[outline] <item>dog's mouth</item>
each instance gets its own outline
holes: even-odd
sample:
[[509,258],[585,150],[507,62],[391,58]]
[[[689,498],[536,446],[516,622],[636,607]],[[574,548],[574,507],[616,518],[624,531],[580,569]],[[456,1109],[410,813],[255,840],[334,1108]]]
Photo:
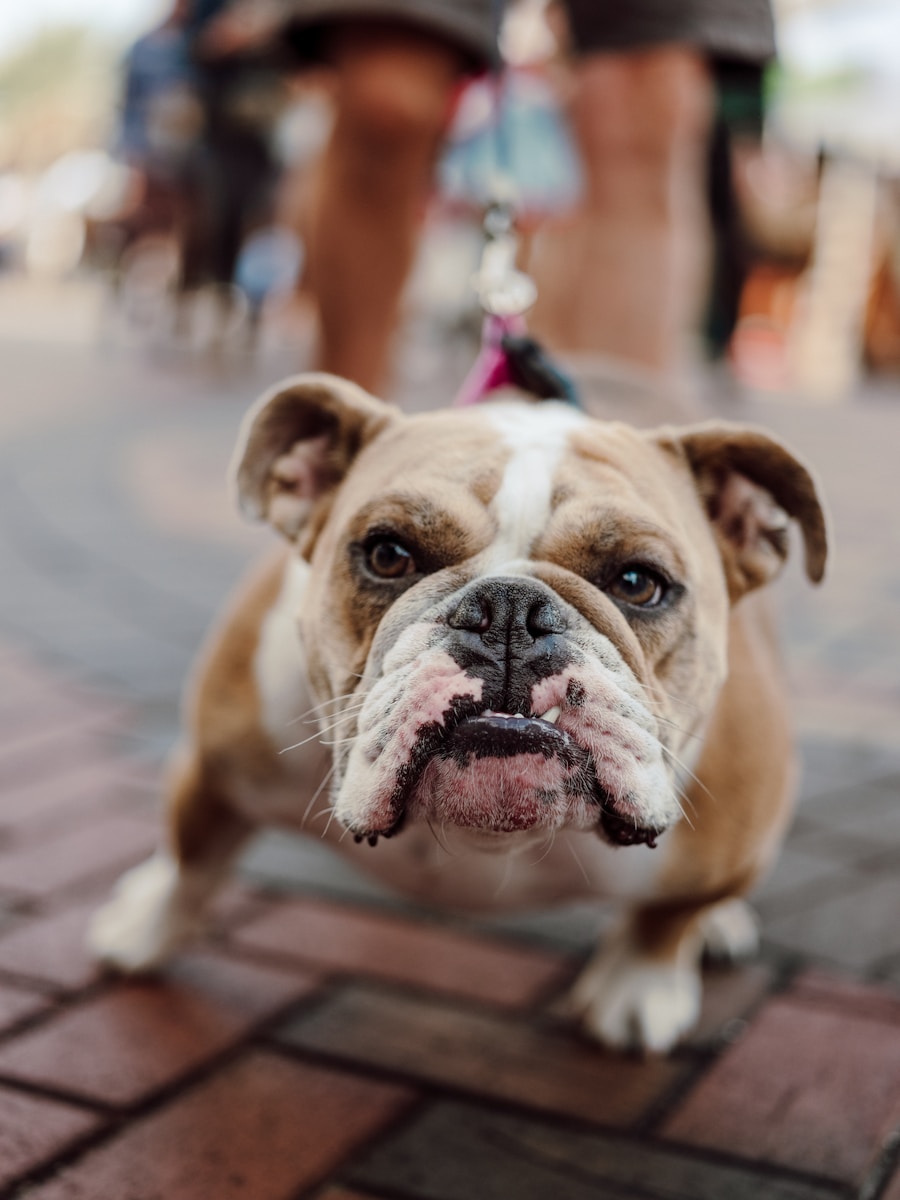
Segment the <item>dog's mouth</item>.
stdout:
[[580,765],[589,756],[557,724],[561,711],[559,705],[540,716],[526,716],[521,713],[509,714],[488,709],[477,715],[463,719],[449,730],[449,746],[454,756],[491,757],[509,757],[521,754],[539,754],[547,758],[556,757],[568,766]]
[[[563,790],[567,801],[576,803],[587,813],[585,818],[612,844],[621,846],[644,845],[654,847],[662,829],[641,825],[618,810],[613,799],[599,779],[591,754],[558,724],[562,709],[556,705],[539,715],[505,712],[478,706],[469,698],[459,698],[441,725],[422,729],[406,770],[399,779],[390,805],[397,818],[389,829],[378,832],[354,832],[355,840],[375,845],[380,836],[390,837],[399,832],[413,803],[422,807],[423,776],[430,769],[429,781],[447,771],[455,782],[454,797],[459,798],[462,782],[480,774],[501,781],[505,771],[515,773],[516,760],[530,764],[520,772],[533,776],[543,771],[554,777],[553,799]],[[509,805],[499,818],[488,816],[489,806],[474,799],[466,810],[464,804],[457,805],[461,816],[449,818],[460,825],[501,832],[530,828],[544,823],[551,801]]]

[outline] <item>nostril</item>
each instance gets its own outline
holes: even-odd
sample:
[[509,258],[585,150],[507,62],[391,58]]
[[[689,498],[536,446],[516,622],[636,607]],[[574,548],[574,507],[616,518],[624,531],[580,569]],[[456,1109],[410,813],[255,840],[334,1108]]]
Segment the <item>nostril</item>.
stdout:
[[448,623],[451,628],[481,633],[487,632],[491,627],[493,620],[493,608],[488,598],[484,595],[467,597],[448,618]]
[[560,611],[550,600],[542,599],[533,604],[529,610],[526,621],[526,627],[531,636],[537,637],[564,632],[565,625]]

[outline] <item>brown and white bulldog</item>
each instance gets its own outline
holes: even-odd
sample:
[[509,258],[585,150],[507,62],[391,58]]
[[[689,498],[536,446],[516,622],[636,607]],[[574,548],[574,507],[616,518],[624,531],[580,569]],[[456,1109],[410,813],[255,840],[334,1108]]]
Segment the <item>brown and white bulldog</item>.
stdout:
[[246,835],[262,822],[283,822],[335,843],[378,877],[412,897],[461,909],[496,912],[588,898],[624,900],[625,918],[576,981],[571,1000],[588,1031],[607,1044],[665,1051],[694,1024],[700,1005],[699,961],[704,950],[732,957],[754,949],[757,929],[741,898],[771,861],[787,822],[795,767],[769,606],[756,590],[776,576],[787,554],[789,517],[801,526],[808,577],[821,580],[826,556],[826,524],[811,476],[789,451],[761,431],[720,423],[645,432],[592,419],[560,403],[505,402],[408,417],[334,376],[304,375],[287,381],[262,398],[247,417],[234,475],[242,507],[282,532],[292,547],[248,583],[210,642],[196,682],[187,738],[170,780],[167,848],[126,875],[92,924],[94,954],[120,970],[141,971],[157,965],[199,927],[204,908]]

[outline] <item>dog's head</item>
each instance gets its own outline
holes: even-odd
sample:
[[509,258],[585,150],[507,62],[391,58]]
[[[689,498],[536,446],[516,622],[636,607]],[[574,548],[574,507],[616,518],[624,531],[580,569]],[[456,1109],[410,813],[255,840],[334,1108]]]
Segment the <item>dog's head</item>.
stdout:
[[789,518],[797,519],[805,542],[807,574],[817,582],[824,574],[826,527],[811,475],[780,443],[756,430],[721,423],[646,432],[590,419],[561,404],[506,403],[407,417],[344,381],[323,374],[290,379],[260,400],[247,419],[236,459],[236,482],[244,511],[272,522],[313,566],[299,621],[315,690],[346,713],[337,738],[334,795],[337,815],[357,836],[375,840],[417,817],[490,833],[598,827],[614,843],[650,842],[679,818],[678,767],[726,675],[728,607],[778,573],[787,552]]

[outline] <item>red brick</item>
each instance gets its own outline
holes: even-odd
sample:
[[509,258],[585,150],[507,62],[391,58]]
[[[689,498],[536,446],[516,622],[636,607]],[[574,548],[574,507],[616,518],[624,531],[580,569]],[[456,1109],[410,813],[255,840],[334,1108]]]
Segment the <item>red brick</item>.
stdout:
[[238,1200],[283,1200],[312,1185],[336,1167],[350,1151],[396,1117],[413,1097],[403,1089],[260,1052],[251,1054],[149,1118],[137,1122],[110,1143],[98,1149],[47,1184],[28,1193],[30,1200]]
[[129,1106],[179,1078],[228,1048],[264,1019],[311,990],[316,981],[307,974],[231,961],[211,954],[199,954],[176,963],[162,980],[119,982],[104,993],[72,1006],[0,1048],[0,1074],[117,1106]]
[[0,855],[0,887],[29,896],[43,896],[84,882],[92,877],[122,869],[149,854],[159,841],[159,830],[145,818],[123,815],[110,815],[91,820],[82,827],[64,831],[18,849],[11,849]]
[[25,1095],[0,1084],[0,1187],[5,1187],[22,1175],[49,1160],[73,1142],[91,1132],[100,1122],[96,1115],[65,1104]]
[[30,667],[12,670],[8,663],[0,663],[0,709],[5,747],[20,742],[44,741],[62,736],[69,731],[105,728],[111,730],[122,725],[126,710],[120,706],[114,706],[106,700],[71,685],[52,674]]
[[893,988],[865,983],[848,976],[833,974],[817,968],[805,972],[796,979],[791,988],[791,995],[839,1012],[847,1012],[859,1016],[866,1016],[900,1024],[900,992]]
[[768,1002],[743,1039],[724,1053],[665,1125],[665,1136],[692,1144],[815,1173],[847,1183],[859,1183],[879,1149],[885,1136],[900,1123],[900,1027],[789,996]]
[[246,884],[239,879],[232,876],[216,894],[209,908],[209,915],[212,929],[220,932],[237,924],[243,924],[273,910],[283,902],[271,894]]
[[50,915],[23,919],[8,931],[0,931],[0,970],[27,977],[65,989],[77,989],[89,983],[99,972],[89,956],[85,943],[87,926],[97,902],[85,906],[69,907]]
[[0,984],[0,1032],[4,1031],[17,1022],[40,1012],[48,1007],[48,1000],[39,994],[6,984]]
[[241,928],[234,937],[239,946],[286,958],[296,958],[336,972],[370,975],[502,1005],[526,1005],[562,978],[568,961],[557,954],[466,935],[442,927],[315,900],[302,900],[283,905]]
[[351,1065],[360,1063],[400,1075],[587,1121],[622,1126],[641,1118],[679,1079],[685,1068],[673,1059],[653,1058],[643,1061],[607,1052],[567,1031],[542,1028],[506,1013],[473,1012],[436,997],[416,998],[393,990],[347,986],[323,1003],[287,1024],[277,1036],[286,1044],[307,1051],[337,1056]]
[[[0,927],[0,970],[29,978],[65,990],[80,989],[98,977],[99,969],[89,954],[86,943],[87,927],[95,911],[103,901],[103,896],[92,895],[90,899],[68,904],[49,914],[21,919],[7,929]],[[212,930],[227,928],[231,923],[266,910],[275,902],[263,898],[237,883],[229,883],[217,897],[210,911]]]
[[95,721],[86,716],[80,725],[69,727],[61,731],[47,730],[36,730],[33,736],[0,745],[0,787],[9,788],[27,785],[36,780],[52,779],[63,773],[100,760],[106,760],[110,753],[108,738],[98,732]]
[[42,775],[5,789],[0,807],[0,831],[15,837],[17,850],[27,841],[50,831],[58,831],[96,819],[111,802],[118,801],[132,814],[132,810],[152,811],[147,803],[149,783],[122,761],[115,760],[108,754],[95,757],[49,777]]
[[0,681],[6,701],[0,701],[0,715],[3,719],[4,739],[10,741],[22,736],[27,736],[35,729],[60,729],[83,722],[85,716],[109,712],[109,706],[96,703],[89,698],[68,692],[44,679],[31,678],[28,674],[10,677],[8,669],[1,669]]

